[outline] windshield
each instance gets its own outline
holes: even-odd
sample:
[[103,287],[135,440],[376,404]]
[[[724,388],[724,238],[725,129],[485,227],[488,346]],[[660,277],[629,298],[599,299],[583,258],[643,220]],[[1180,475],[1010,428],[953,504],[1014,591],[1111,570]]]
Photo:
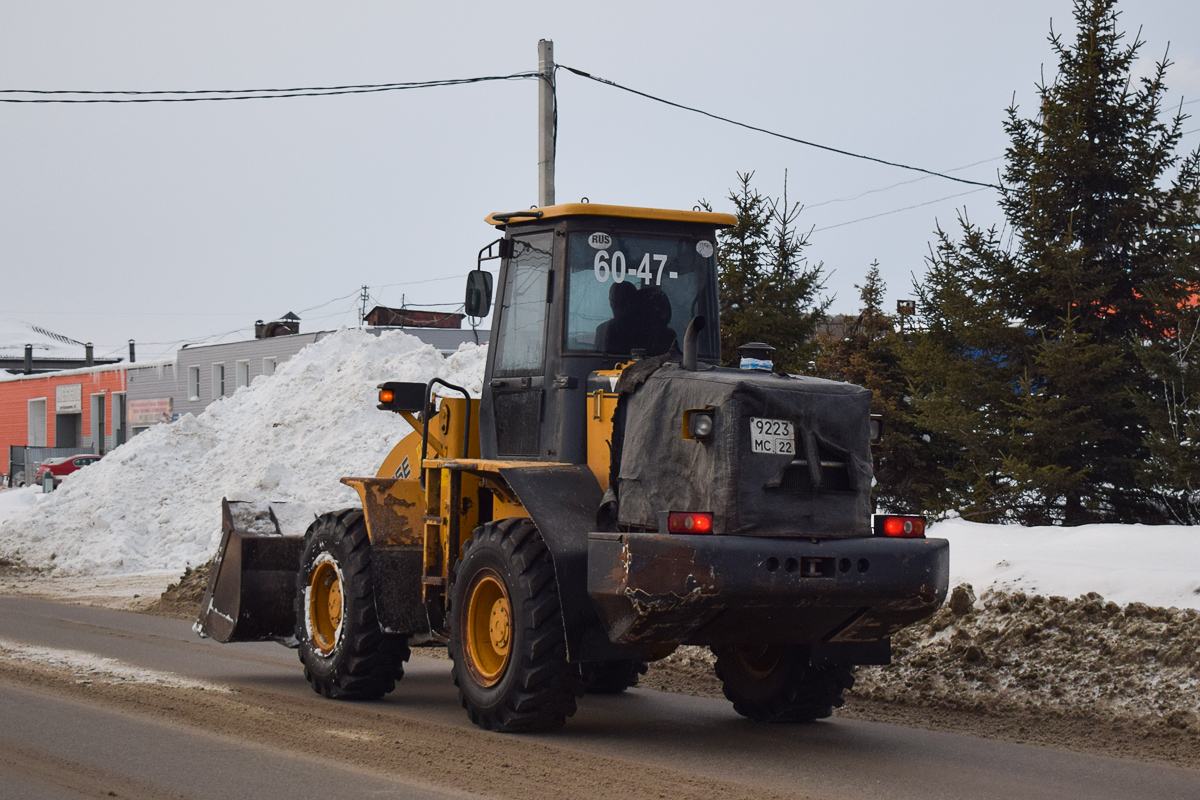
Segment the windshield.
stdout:
[[700,337],[698,352],[702,358],[717,358],[715,298],[715,250],[712,236],[659,236],[636,233],[580,232],[568,235],[568,317],[566,329],[566,350],[627,356],[640,347],[648,357],[665,353],[676,339],[682,344],[688,323],[697,315],[704,315],[710,324]]

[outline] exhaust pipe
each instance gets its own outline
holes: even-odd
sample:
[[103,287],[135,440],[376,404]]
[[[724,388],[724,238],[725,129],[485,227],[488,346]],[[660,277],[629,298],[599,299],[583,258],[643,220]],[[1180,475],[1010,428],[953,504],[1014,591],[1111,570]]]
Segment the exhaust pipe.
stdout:
[[698,346],[698,336],[706,327],[706,318],[701,314],[692,319],[685,333],[683,345],[682,368],[689,371],[697,371]]

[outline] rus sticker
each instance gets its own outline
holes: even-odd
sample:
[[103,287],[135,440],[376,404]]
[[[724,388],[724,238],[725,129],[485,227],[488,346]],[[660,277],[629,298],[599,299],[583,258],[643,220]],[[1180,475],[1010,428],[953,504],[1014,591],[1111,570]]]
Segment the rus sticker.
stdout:
[[707,240],[701,240],[696,243],[696,252],[703,258],[708,258],[712,256],[714,251],[713,244]]
[[590,235],[588,242],[591,247],[600,250],[608,249],[612,243],[612,238],[609,234],[601,232],[597,232]]

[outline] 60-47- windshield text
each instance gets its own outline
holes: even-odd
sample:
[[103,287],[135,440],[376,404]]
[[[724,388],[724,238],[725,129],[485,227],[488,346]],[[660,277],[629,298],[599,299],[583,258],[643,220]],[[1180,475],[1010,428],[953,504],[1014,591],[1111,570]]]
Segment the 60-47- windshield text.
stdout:
[[[664,269],[668,261],[668,256],[664,254],[644,254],[635,272],[628,272],[627,259],[622,251],[615,251],[610,255],[607,250],[601,250],[596,253],[594,260],[594,273],[597,280],[602,283],[606,282],[611,278],[616,283],[621,283],[628,277],[636,277],[641,279],[646,286],[652,283],[657,286],[662,284]],[[669,269],[666,273],[668,279],[678,279],[678,272]]]

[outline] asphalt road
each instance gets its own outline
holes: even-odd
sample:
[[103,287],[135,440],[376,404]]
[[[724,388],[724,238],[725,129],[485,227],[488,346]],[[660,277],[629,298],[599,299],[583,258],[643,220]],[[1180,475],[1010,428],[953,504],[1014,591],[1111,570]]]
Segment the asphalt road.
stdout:
[[[627,778],[686,776],[693,782],[683,796],[706,796],[705,785],[721,796],[790,795],[824,798],[954,798],[1159,799],[1200,797],[1199,771],[841,718],[803,726],[765,726],[742,721],[725,702],[638,689],[617,697],[587,697],[562,732],[534,737],[477,732],[459,706],[446,661],[416,657],[395,693],[374,703],[338,703],[318,697],[307,686],[294,652],[273,644],[222,645],[198,639],[187,623],[170,619],[14,597],[0,597],[0,640],[47,648],[86,651],[131,665],[234,688],[218,721],[237,714],[238,703],[256,710],[253,724],[208,727],[180,706],[189,694],[122,703],[120,692],[139,690],[119,687],[95,700],[63,683],[0,682],[0,798],[158,797],[449,797],[471,792],[509,796],[614,796],[623,790],[600,785],[595,777],[615,772]],[[375,750],[320,749],[320,742],[358,736]],[[497,777],[493,784],[476,774],[495,764],[533,789],[517,791],[518,783]],[[577,785],[564,785],[575,770],[581,776]]]

